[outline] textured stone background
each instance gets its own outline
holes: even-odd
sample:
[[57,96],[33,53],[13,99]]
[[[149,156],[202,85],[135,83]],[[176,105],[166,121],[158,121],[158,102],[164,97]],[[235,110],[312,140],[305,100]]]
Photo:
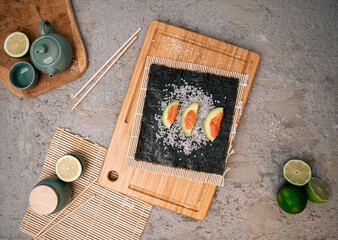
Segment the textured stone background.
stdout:
[[[78,108],[74,113],[70,110],[74,103],[71,97],[139,26],[146,29],[151,20],[159,20],[256,51],[262,58],[235,142],[235,153],[229,162],[230,170],[226,177],[225,187],[218,188],[206,218],[202,221],[197,221],[157,207],[153,209],[142,239],[335,239],[338,231],[337,208],[337,176],[337,109],[338,83],[337,79],[338,5],[336,0],[326,1],[305,0],[301,1],[259,0],[219,1],[181,0],[169,1],[86,1],[74,0],[73,7],[88,54],[89,64],[87,72],[78,80],[33,99],[19,99],[0,83],[0,216],[0,239],[31,239],[17,230],[27,207],[29,194],[37,180],[52,137],[58,125],[104,146],[108,145],[146,30],[142,31],[139,39]],[[318,176],[328,184],[333,196],[331,203],[319,205],[309,202],[307,208],[299,215],[288,215],[280,210],[276,201],[277,190],[284,182],[282,175],[282,165],[292,157],[304,159],[313,168],[313,175]]]

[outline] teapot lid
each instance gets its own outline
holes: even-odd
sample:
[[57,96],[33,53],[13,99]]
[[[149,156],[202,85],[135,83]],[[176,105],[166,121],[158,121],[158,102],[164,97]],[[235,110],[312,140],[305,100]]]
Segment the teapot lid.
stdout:
[[47,66],[52,64],[58,59],[60,50],[59,51],[59,46],[57,42],[52,38],[48,36],[42,36],[36,40],[32,46],[32,52],[31,56],[36,62],[42,66]]

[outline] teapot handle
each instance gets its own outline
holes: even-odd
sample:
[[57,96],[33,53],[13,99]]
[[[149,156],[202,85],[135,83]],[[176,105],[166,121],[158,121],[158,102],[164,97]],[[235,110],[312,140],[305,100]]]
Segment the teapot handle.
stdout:
[[[48,34],[53,32],[52,27],[49,21],[45,20],[43,20],[40,22],[40,26],[39,24],[41,35],[43,35]],[[47,33],[45,30],[45,25],[47,29]]]

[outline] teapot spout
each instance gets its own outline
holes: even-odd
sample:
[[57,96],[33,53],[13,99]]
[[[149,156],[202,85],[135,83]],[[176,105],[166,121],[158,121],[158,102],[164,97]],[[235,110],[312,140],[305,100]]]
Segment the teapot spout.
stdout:
[[58,71],[56,68],[52,67],[48,67],[47,70],[47,72],[51,78],[54,77],[54,76]]

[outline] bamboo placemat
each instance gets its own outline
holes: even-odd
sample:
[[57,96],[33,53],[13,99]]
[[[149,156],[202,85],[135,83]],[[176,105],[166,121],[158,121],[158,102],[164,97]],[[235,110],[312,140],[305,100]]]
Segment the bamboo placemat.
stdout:
[[149,77],[150,68],[151,64],[157,64],[169,67],[213,74],[226,77],[231,77],[239,79],[239,83],[231,130],[228,141],[229,142],[228,146],[226,159],[224,159],[225,163],[225,166],[232,149],[232,143],[236,134],[238,117],[242,115],[243,99],[243,93],[249,78],[249,74],[243,74],[232,71],[227,71],[222,69],[209,67],[205,65],[195,64],[163,58],[148,56],[146,61],[144,73],[142,80],[141,90],[139,95],[137,108],[127,155],[126,160],[126,166],[137,168],[153,172],[194,180],[217,185],[220,186],[223,182],[225,173],[222,175],[200,172],[186,169],[167,166],[139,160],[135,159],[135,155],[139,138],[145,101]]
[[[58,217],[52,225],[50,230],[44,235],[44,239],[139,239],[141,236],[153,206],[143,202],[100,186],[99,184],[95,183],[75,202],[62,214]],[[90,142],[78,136],[72,134],[58,127],[45,160],[39,180],[50,176],[55,175],[55,165],[58,158],[67,153],[76,153],[83,157],[86,163],[86,169],[84,175],[78,180],[70,184],[73,191],[73,199],[99,175],[104,158],[106,153],[106,149]],[[56,214],[42,216],[34,213],[29,206],[20,227],[20,231],[34,237]],[[65,216],[70,216],[63,220],[59,225],[52,226]],[[97,196],[87,203],[84,202],[94,195]],[[83,204],[81,208],[71,213],[75,208]]]

